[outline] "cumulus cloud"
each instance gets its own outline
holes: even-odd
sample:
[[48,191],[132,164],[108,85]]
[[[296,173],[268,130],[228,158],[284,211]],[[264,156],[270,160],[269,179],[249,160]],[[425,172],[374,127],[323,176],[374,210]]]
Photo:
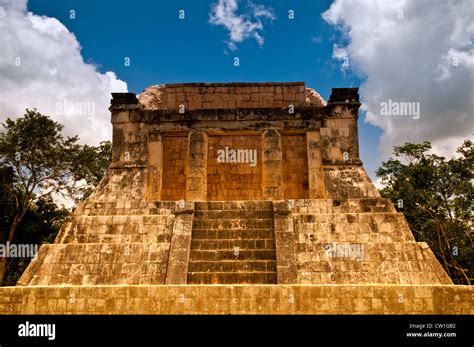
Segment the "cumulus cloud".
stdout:
[[272,9],[264,7],[263,5],[256,5],[249,1],[248,4],[248,13],[237,15],[238,5],[238,0],[219,0],[217,3],[213,4],[210,14],[209,23],[216,25],[223,25],[229,32],[229,38],[228,45],[231,50],[235,50],[237,48],[236,44],[250,38],[254,38],[260,46],[264,44],[264,39],[261,33],[263,30],[263,20],[268,20],[273,21],[276,17]]
[[[384,160],[391,152],[394,145],[410,142],[432,141],[435,152],[450,157],[463,140],[472,136],[474,128],[474,89],[474,50],[473,46],[474,26],[472,19],[472,5],[471,1],[451,0],[440,1],[420,0],[415,1],[403,0],[384,1],[372,0],[357,1],[347,0],[335,0],[329,9],[323,14],[323,18],[341,31],[344,44],[334,46],[333,58],[342,59],[347,55],[350,68],[365,79],[360,89],[363,102],[362,108],[366,110],[366,121],[383,129],[380,145],[380,149]],[[404,102],[420,103],[420,117],[409,115],[383,115],[382,106],[390,101],[399,103]]]
[[58,19],[35,15],[27,11],[27,0],[0,0],[0,121],[4,121],[7,117],[15,118],[24,114],[26,108],[35,108],[42,113],[65,125],[65,135],[79,135],[82,143],[96,144],[111,137],[110,113],[108,109],[112,92],[127,92],[127,84],[119,79],[113,72],[100,73],[94,65],[85,63],[81,55],[81,48],[75,36]]

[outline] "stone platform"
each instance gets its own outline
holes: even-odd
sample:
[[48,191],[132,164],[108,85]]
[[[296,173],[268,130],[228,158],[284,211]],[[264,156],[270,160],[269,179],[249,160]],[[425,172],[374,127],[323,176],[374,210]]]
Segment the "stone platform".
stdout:
[[402,214],[395,211],[389,200],[380,198],[335,200],[331,199],[274,201],[172,202],[131,201],[119,203],[88,202],[81,204],[64,224],[54,243],[40,247],[39,253],[19,280],[18,285],[147,285],[170,284],[410,284],[453,284],[425,242],[415,241]]
[[50,286],[6,287],[0,288],[0,314],[428,314],[474,314],[474,292],[471,286],[421,285],[178,285],[112,286]]

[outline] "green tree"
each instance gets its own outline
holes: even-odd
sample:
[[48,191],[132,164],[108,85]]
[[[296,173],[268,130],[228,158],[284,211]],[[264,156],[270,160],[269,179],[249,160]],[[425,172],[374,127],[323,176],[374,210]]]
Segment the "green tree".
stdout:
[[[63,126],[37,111],[27,109],[23,116],[15,120],[9,119],[3,124],[4,132],[0,134],[0,168],[6,176],[0,184],[2,215],[0,242],[13,243],[17,238],[16,233],[27,212],[33,210],[38,214],[45,213],[51,209],[51,194],[56,193],[61,194],[66,198],[77,200],[84,199],[92,191],[92,187],[99,182],[110,162],[110,142],[104,142],[98,147],[78,145],[78,136],[64,138],[62,134]],[[0,284],[5,276],[7,261],[7,257],[1,257],[0,262]]]
[[[71,212],[67,209],[59,207],[55,204],[50,196],[45,196],[33,202],[22,220],[18,225],[14,243],[21,244],[39,245],[43,243],[52,243],[65,219]],[[15,285],[18,280],[32,259],[28,257],[17,257],[10,258],[6,265],[3,285],[10,286]]]
[[93,190],[100,182],[100,181],[105,174],[111,162],[112,150],[112,145],[110,141],[102,141],[98,147],[92,146],[84,145],[76,155],[73,166],[74,179],[83,183],[77,187],[80,194],[76,197],[76,201],[82,201],[89,197]]
[[[390,158],[375,172],[385,186],[381,191],[382,196],[391,198],[399,211],[403,212],[414,235],[417,240],[427,242],[447,272],[455,283],[470,284],[473,279],[473,261],[474,257],[472,225],[472,209],[471,204],[474,198],[474,191],[472,183],[474,176],[474,146],[472,141],[467,140],[457,149],[457,155],[448,161],[443,157],[430,153],[431,145],[428,141],[418,144],[407,143],[403,145],[394,147],[394,154],[397,159]],[[402,207],[398,208],[398,201],[402,202]]]

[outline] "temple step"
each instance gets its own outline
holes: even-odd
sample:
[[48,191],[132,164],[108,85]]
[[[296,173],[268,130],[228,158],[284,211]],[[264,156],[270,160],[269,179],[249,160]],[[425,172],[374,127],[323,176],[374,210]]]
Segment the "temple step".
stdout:
[[195,208],[190,255],[189,259],[187,280],[187,284],[275,284],[277,280],[276,269],[276,254],[272,203],[265,201],[247,202],[196,202]]
[[237,261],[233,260],[231,261],[222,261],[218,262],[212,261],[194,261],[189,264],[188,271],[194,273],[221,272],[243,272],[247,273],[254,272],[276,272],[276,264],[275,260],[261,260],[257,261],[253,260],[245,260]]
[[194,250],[233,250],[236,248],[243,250],[256,250],[260,249],[267,250],[275,250],[275,239],[196,239],[192,240],[191,247]]
[[221,272],[188,272],[188,284],[192,283],[193,284],[271,284],[276,283],[276,274],[275,270],[270,272],[255,272],[251,273]]
[[258,229],[236,230],[227,229],[225,230],[203,229],[201,230],[192,230],[192,236],[193,240],[203,239],[204,240],[222,240],[229,239],[233,240],[246,239],[248,240],[253,239],[274,239],[274,231],[271,229]]

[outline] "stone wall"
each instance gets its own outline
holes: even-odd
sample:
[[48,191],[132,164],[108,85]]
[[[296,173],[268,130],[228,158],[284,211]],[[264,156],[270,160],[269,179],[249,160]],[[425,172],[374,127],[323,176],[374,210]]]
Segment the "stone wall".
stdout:
[[[143,197],[149,200],[258,200],[353,197],[366,197],[379,196],[377,191],[363,169],[359,156],[357,127],[359,100],[356,88],[334,89],[327,104],[301,82],[284,83],[233,83],[227,84],[209,83],[165,85],[150,87],[137,99],[133,93],[114,93],[111,106],[113,129],[113,161],[108,175],[122,175],[121,171],[144,170],[146,180],[141,180]],[[216,149],[228,146],[244,149],[258,149],[258,162],[256,167],[250,167],[245,163],[236,164],[222,163],[216,165]],[[245,101],[241,106],[242,98],[255,98],[264,101]],[[183,99],[185,108],[181,109],[177,106]]]
[[296,107],[313,105],[316,106],[324,106],[325,102],[314,90],[306,88],[303,82],[272,83],[196,83],[157,85],[149,87],[142,92],[139,99],[146,109],[178,109],[182,107],[189,110],[204,109],[224,109],[257,108],[275,107],[288,108],[290,104]]
[[99,202],[89,201],[78,206],[75,212],[64,223],[54,243],[42,245],[38,253],[20,279],[17,285],[89,285],[112,284],[165,284],[171,244],[175,228],[174,204],[158,203],[148,203],[144,201],[135,201]]
[[163,169],[161,197],[162,200],[178,200],[186,198],[186,164],[188,140],[188,136],[163,136],[163,161],[162,165]]
[[282,143],[282,149],[283,153],[282,157],[283,179],[282,185],[284,199],[302,199],[309,198],[308,165],[307,142],[306,136],[302,135],[284,135],[281,137]]
[[278,216],[275,220],[275,230],[277,237],[277,264],[280,268],[279,283],[324,284],[360,284],[364,283],[403,284],[452,284],[451,280],[438,262],[426,243],[416,242],[402,214],[396,212],[388,199],[379,199],[309,200],[296,200],[274,203],[274,212]]
[[[262,199],[262,171],[261,148],[261,137],[253,135],[237,136],[229,136],[225,135],[221,136],[216,135],[208,138],[207,186],[207,200],[258,200]],[[220,163],[217,159],[219,150],[224,150],[226,148],[236,150],[251,150],[257,152],[256,162],[254,166],[249,163],[234,163],[230,162]],[[247,157],[248,151],[242,157]]]
[[125,204],[126,201],[133,201],[142,200],[145,196],[147,184],[147,175],[146,168],[142,167],[133,167],[125,169],[116,169],[109,167],[109,168],[99,184],[89,198],[90,201],[99,202],[117,202]]
[[362,166],[341,166],[337,167],[331,166],[323,167],[323,174],[325,194],[328,198],[338,199],[357,198],[373,198],[380,197],[380,194],[372,182]]
[[425,314],[474,314],[474,299],[472,286],[452,286],[368,285],[323,285],[319,286],[301,285],[196,285],[178,286],[174,285],[158,286],[82,286],[60,287],[0,287],[0,314]]

